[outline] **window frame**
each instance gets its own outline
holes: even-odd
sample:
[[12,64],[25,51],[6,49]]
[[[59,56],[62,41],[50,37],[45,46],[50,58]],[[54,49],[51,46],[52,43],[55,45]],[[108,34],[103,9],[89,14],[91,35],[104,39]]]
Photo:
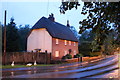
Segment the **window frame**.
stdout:
[[76,46],[76,42],[74,42],[74,46]]
[[74,50],[74,55],[76,55],[76,50]]
[[56,44],[59,44],[59,39],[56,39]]
[[64,56],[67,55],[67,50],[64,51]]
[[67,45],[67,40],[64,40],[64,45]]
[[71,45],[71,41],[69,41],[69,45]]
[[55,57],[59,57],[60,53],[59,55],[59,51],[55,51]]

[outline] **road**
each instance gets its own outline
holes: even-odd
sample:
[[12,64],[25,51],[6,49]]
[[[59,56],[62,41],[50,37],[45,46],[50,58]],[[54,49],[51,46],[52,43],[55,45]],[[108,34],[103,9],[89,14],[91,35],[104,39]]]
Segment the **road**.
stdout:
[[7,69],[4,69],[2,72],[2,76],[4,79],[9,78],[118,78],[118,73],[119,69],[118,64],[118,55],[112,55],[114,56],[110,56],[106,58],[104,58],[97,60],[89,62],[85,62],[81,63],[79,62],[67,64],[64,64],[53,66],[35,67],[25,68]]

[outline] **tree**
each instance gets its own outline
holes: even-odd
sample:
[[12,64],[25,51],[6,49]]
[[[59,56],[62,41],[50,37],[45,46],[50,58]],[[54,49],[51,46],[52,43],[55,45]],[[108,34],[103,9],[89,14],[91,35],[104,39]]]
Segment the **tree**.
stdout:
[[70,10],[73,8],[76,8],[76,10],[78,6],[80,6],[79,2],[77,1],[79,0],[68,0],[66,1],[62,0],[62,3],[60,7],[60,13],[66,14],[65,13],[65,11]]
[[21,27],[23,25],[18,26],[20,27],[19,30],[18,31],[20,36],[19,41],[20,45],[19,46],[20,51],[26,51],[27,47],[27,38],[30,31],[29,25],[25,25],[24,27]]
[[[95,55],[90,53],[101,51],[101,49],[100,49],[98,44],[96,42],[96,34],[94,34],[90,31],[87,31],[87,30],[83,32],[80,37],[79,41],[80,45],[79,46],[79,52],[85,56],[91,56]],[[87,47],[86,48],[86,46],[87,46]]]
[[71,26],[69,27],[74,34],[77,39],[79,39],[80,36],[79,35],[77,31],[74,26]]
[[[87,18],[79,22],[80,24],[80,29],[79,33],[81,34],[83,32],[87,29],[92,29],[92,32],[96,34],[97,34],[96,39],[97,40],[97,44],[102,45],[103,45],[105,38],[107,38],[107,36],[110,32],[111,34],[112,29],[116,30],[116,33],[117,31],[119,35],[120,31],[120,21],[119,23],[120,18],[118,17],[120,17],[119,13],[120,9],[119,7],[120,3],[118,2],[119,3],[113,2],[115,3],[111,2],[84,2],[84,6],[83,6],[81,14],[86,15],[88,14]],[[75,6],[79,6],[78,3],[79,5],[78,1],[75,0],[77,2],[71,2],[74,0],[68,0],[63,2],[62,3],[60,7],[61,12],[60,10],[60,12],[65,14],[65,11],[70,10],[75,7],[76,7],[77,10],[77,7]]]
[[116,32],[114,31],[108,34],[106,39],[104,41],[104,50],[105,48],[104,53],[108,55],[109,54],[113,53],[114,49],[116,48],[116,44],[114,43],[116,38],[115,35],[116,37]]
[[14,21],[14,18],[11,18],[10,20],[10,24],[9,22],[6,28],[6,51],[9,52],[14,52],[19,51],[19,37],[18,30]]
[[[9,52],[13,52],[26,51],[27,47],[27,37],[30,31],[30,26],[28,25],[24,25],[26,26],[19,25],[19,27],[17,26],[16,25],[14,21],[14,18],[12,18],[10,19],[10,23],[8,23],[8,25],[6,27],[6,51]],[[4,44],[4,28],[1,24],[0,26],[2,26],[2,52],[4,48],[3,42]]]

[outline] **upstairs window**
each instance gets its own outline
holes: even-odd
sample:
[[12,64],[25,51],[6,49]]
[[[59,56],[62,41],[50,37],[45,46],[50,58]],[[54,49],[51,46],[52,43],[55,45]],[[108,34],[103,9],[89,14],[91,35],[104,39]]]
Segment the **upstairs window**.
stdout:
[[56,40],[56,44],[59,44],[59,42],[57,38]]
[[67,40],[65,40],[65,45],[67,45]]
[[69,45],[71,45],[71,41],[69,41]]
[[74,46],[76,46],[76,43],[74,41]]

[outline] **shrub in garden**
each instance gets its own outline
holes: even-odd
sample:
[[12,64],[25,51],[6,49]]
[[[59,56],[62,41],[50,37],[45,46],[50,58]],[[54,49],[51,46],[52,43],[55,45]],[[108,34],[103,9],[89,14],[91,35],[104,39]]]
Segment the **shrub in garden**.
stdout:
[[63,56],[62,59],[67,59],[67,57],[65,56]]
[[68,54],[64,56],[63,55],[62,59],[72,59],[72,55],[70,54]]
[[72,55],[70,54],[68,54],[66,55],[67,59],[72,59]]
[[81,55],[78,54],[74,55],[74,58],[79,58],[80,56]]
[[78,54],[74,55],[74,58],[78,58],[84,56],[81,54]]

